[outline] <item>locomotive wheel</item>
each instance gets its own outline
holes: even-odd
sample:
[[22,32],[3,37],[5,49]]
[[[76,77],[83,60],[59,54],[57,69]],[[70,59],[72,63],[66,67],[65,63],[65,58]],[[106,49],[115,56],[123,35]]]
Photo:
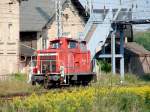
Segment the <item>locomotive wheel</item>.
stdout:
[[34,81],[32,81],[32,85],[35,86],[36,84],[36,82]]
[[44,81],[44,88],[47,89],[49,88],[49,82],[47,78],[45,78]]
[[84,86],[88,86],[89,82],[87,81],[82,81],[82,85]]
[[97,76],[95,76],[97,75],[93,76],[93,81],[94,83],[97,82]]

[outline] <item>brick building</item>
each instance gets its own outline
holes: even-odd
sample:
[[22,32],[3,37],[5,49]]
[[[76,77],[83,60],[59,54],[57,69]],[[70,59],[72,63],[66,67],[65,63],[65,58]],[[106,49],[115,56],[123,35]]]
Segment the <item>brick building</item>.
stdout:
[[19,4],[18,0],[0,0],[0,75],[4,75],[16,72],[18,72],[19,62]]

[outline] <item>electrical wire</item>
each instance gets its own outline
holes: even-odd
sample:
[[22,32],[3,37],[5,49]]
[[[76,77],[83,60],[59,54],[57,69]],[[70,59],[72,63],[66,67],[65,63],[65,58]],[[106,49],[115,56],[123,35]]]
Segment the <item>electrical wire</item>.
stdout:
[[[16,15],[16,17],[4,17],[6,16],[2,17],[2,15],[0,18],[4,18],[3,19],[7,18],[8,19],[9,18],[19,20],[17,19],[22,20],[27,20],[20,23],[31,24],[29,21],[33,21],[33,17],[36,16],[40,16],[40,14],[34,14],[29,12],[28,14],[27,12],[22,14],[28,16],[25,18],[19,17],[18,14],[14,13],[10,13],[12,12],[8,13],[0,13],[1,14],[5,14],[3,15],[7,14],[11,14],[9,15],[14,16]],[[150,8],[144,8],[144,10],[140,10],[134,11],[136,10],[132,11],[132,14],[137,13],[150,13],[150,10],[146,10],[149,9],[150,9]],[[40,21],[44,21],[44,17],[43,19],[34,18],[35,24],[41,24],[45,23]],[[73,24],[75,24],[71,22],[73,21],[69,21],[66,23]],[[83,19],[87,19],[90,17],[83,17]],[[105,2],[92,2],[95,3],[103,3]],[[144,5],[140,5],[142,4],[138,5],[138,8],[139,6],[144,7]],[[124,13],[127,11],[121,11],[120,12]],[[124,0],[124,1],[128,2],[126,1],[132,1],[130,0]],[[138,17],[143,17],[143,15],[142,15]],[[2,22],[1,20],[0,24],[1,23],[3,23],[3,20]],[[76,23],[78,25],[81,23]],[[116,3],[115,3],[114,2],[113,5],[115,4],[116,5]],[[109,4],[112,4],[112,3],[108,3]],[[8,10],[10,9],[5,8]],[[132,4],[130,3],[129,3],[127,4]],[[4,22],[5,23],[6,23],[8,22]],[[104,4],[108,4],[106,3]],[[0,8],[1,10],[1,6]]]

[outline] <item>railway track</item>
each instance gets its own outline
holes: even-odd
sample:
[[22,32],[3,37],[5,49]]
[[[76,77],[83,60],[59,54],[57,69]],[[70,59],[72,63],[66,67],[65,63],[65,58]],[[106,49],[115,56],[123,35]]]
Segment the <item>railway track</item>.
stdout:
[[[4,95],[0,96],[0,101],[7,101],[12,100],[17,97],[21,98],[22,99],[26,99],[24,98],[28,97],[34,93],[13,93],[15,94]],[[48,91],[44,91],[40,92],[36,92],[35,94],[40,95],[48,93]]]
[[10,101],[17,97],[19,97],[21,99],[25,99],[25,98],[30,96],[34,93],[37,95],[39,95],[39,96],[43,94],[47,94],[47,93],[51,91],[49,90],[56,90],[58,92],[64,91],[66,89],[70,90],[72,89],[67,87],[69,86],[64,86],[60,88],[55,88],[47,89],[46,91],[46,89],[42,91],[39,91],[30,93],[17,93],[5,95],[1,95],[0,97],[0,101],[9,101],[10,99]]

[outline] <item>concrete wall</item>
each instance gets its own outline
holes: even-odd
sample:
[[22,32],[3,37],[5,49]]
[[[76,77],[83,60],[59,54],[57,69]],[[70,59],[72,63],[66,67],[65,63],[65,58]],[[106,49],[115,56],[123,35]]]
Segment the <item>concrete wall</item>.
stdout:
[[0,0],[0,34],[0,75],[4,75],[9,74],[16,72],[18,72],[19,60],[19,4],[17,0]]
[[[62,18],[63,24],[63,36],[68,37],[74,38],[78,38],[78,36],[79,32],[83,32],[85,23],[84,22],[78,14],[77,10],[75,9],[71,3],[68,3],[66,8],[64,9]],[[56,38],[57,36],[57,27],[55,19],[50,25],[49,23],[49,26],[47,30],[46,29],[45,34],[42,34],[43,38],[47,38],[48,39],[47,42],[49,45],[49,40],[53,38]],[[38,49],[42,49],[42,46],[40,45],[44,44],[41,42],[43,42],[41,38],[39,38],[38,41]]]

